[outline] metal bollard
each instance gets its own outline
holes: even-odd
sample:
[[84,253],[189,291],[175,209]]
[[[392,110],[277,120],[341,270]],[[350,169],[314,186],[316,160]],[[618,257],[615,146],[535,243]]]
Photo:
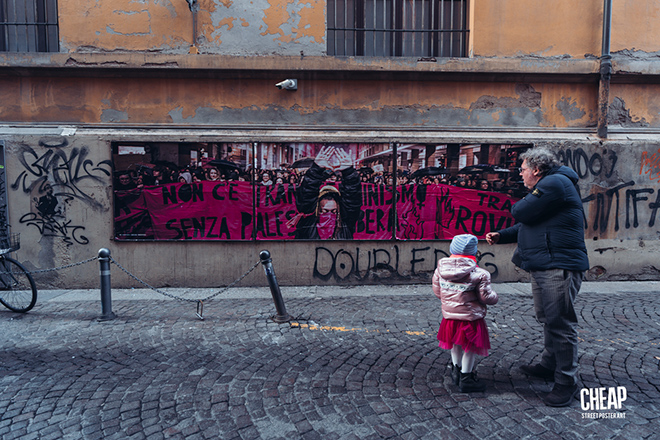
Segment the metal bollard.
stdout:
[[282,323],[290,321],[291,318],[286,311],[284,303],[276,278],[272,264],[272,260],[269,251],[265,250],[260,252],[260,259],[265,271],[277,312],[277,315],[272,318],[275,323]]
[[98,251],[98,259],[100,263],[100,286],[101,292],[102,314],[98,319],[98,321],[108,321],[116,318],[116,315],[112,312],[111,297],[110,260],[110,249],[103,248]]

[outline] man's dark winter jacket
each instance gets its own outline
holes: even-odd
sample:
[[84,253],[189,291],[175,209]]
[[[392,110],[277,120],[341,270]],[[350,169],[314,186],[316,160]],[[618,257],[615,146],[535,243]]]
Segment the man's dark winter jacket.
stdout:
[[518,242],[518,251],[513,260],[514,264],[527,271],[558,269],[581,271],[589,269],[587,252],[584,240],[584,218],[582,202],[577,186],[578,176],[572,169],[564,166],[554,168],[540,180],[527,196],[513,205],[511,212],[517,223],[511,227],[497,232],[501,234],[499,244]]
[[[316,212],[320,190],[327,178],[326,170],[314,163],[306,172],[300,185],[296,191],[296,207],[299,212],[307,215],[301,218],[296,226],[295,239],[320,239],[316,226],[318,221]],[[359,174],[353,166],[341,171],[342,178],[338,186],[340,194],[339,210],[341,221],[335,234],[336,239],[352,239],[361,208],[361,184]]]

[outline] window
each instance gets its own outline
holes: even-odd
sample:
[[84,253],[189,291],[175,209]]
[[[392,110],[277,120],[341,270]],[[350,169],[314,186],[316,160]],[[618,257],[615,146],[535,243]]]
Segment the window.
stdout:
[[57,5],[57,0],[0,0],[0,52],[59,52]]
[[328,0],[328,25],[327,48],[328,55],[341,56],[423,57],[467,57],[468,18],[467,14],[468,0]]

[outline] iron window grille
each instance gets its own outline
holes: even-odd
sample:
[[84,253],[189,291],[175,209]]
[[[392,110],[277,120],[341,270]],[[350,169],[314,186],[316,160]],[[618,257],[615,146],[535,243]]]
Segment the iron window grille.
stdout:
[[59,52],[57,0],[0,0],[0,52]]
[[466,57],[468,38],[468,0],[327,0],[327,54],[335,56],[417,57]]

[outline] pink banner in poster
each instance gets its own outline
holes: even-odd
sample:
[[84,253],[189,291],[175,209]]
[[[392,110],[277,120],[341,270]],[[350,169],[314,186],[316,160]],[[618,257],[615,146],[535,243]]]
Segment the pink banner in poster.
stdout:
[[[295,185],[279,184],[280,185],[262,186],[257,187],[257,198],[256,238],[262,240],[271,240],[294,239],[296,228],[303,218],[314,214],[305,215],[297,212],[295,201]],[[393,197],[391,188],[381,185],[362,183],[361,188],[361,209],[353,233],[353,240],[380,240],[393,238],[393,223],[391,213]]]
[[395,198],[391,188],[383,184],[362,183],[362,207],[360,217],[356,226],[355,239],[374,240],[389,239],[393,239],[394,224],[393,205]]
[[289,184],[274,184],[266,186],[256,186],[256,201],[257,201],[255,226],[256,236],[257,240],[280,240],[293,239],[295,234],[296,225],[299,219],[295,203],[295,195],[296,189],[295,185]]
[[514,225],[514,220],[510,213],[511,207],[518,199],[502,193],[490,192],[439,184],[432,185],[404,185],[398,188],[399,197],[397,205],[398,219],[397,238],[408,240],[437,239],[450,239],[456,235],[469,233],[483,239],[486,233]]
[[[115,191],[115,235],[118,240],[252,240],[254,229],[256,240],[294,240],[297,226],[305,216],[296,210],[295,185],[283,184],[255,187],[256,209],[252,209],[253,192],[251,183],[242,181],[220,182],[205,181],[191,184],[171,184],[126,191]],[[487,192],[444,185],[405,185],[397,187],[396,222],[393,213],[394,196],[391,187],[363,182],[361,186],[361,208],[353,233],[354,240],[391,240],[396,223],[396,238],[406,240],[449,239],[458,234],[470,233],[482,238],[488,232],[511,226],[514,222],[509,210],[517,199],[502,193]]]
[[[190,240],[252,240],[252,190],[250,182],[216,182],[206,181],[189,184],[169,184],[137,190],[117,191],[118,200],[116,209],[118,214],[115,219],[116,239]],[[126,204],[119,202],[122,198],[129,199]]]

